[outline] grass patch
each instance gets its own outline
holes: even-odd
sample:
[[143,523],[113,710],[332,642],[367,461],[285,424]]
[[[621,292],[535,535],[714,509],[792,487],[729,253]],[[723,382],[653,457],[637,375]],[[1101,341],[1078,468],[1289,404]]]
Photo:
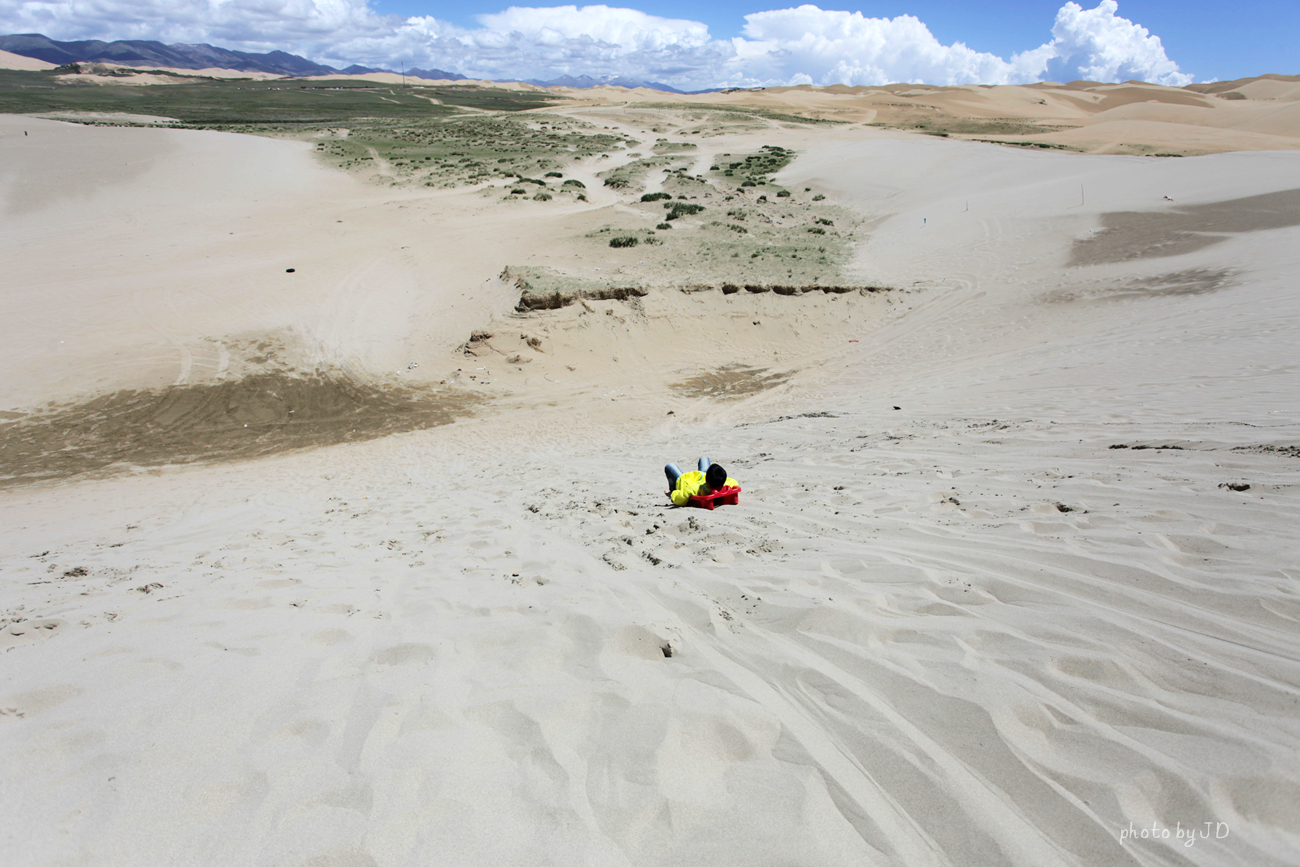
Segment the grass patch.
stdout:
[[1051,133],[1070,128],[1062,125],[1037,124],[1016,118],[958,118],[941,114],[921,119],[912,119],[894,124],[886,123],[887,127],[917,131],[938,136],[959,135],[1027,135]]
[[[544,188],[546,181],[529,175],[560,176],[559,168],[578,159],[620,148],[621,137],[596,131],[587,123],[563,119],[540,128],[534,119],[508,115],[477,115],[428,120],[419,124],[376,119],[348,126],[346,136],[331,129],[318,130],[317,155],[330,164],[347,169],[363,168],[372,151],[390,164],[394,181],[421,180],[428,185],[448,187],[511,177],[516,185],[531,184]],[[584,189],[580,181],[566,181],[562,186]]]
[[644,176],[651,170],[660,169],[674,165],[680,161],[681,157],[663,156],[657,156],[639,159],[598,174],[605,186],[615,190],[623,190],[642,189]]
[[646,109],[670,110],[681,115],[689,121],[695,123],[704,122],[718,124],[753,124],[757,121],[764,120],[813,126],[826,125],[837,125],[850,122],[841,120],[802,116],[755,106],[731,106],[723,108],[692,107],[688,110],[683,110],[683,105],[668,103],[646,103],[639,107]]
[[686,152],[698,149],[698,145],[691,143],[684,143],[670,142],[664,139],[658,139],[653,147],[653,151],[658,154],[665,154]]
[[[767,184],[769,176],[781,170],[793,160],[796,152],[774,145],[765,145],[757,152],[742,156],[727,155],[719,159],[717,164],[719,168],[714,174],[733,181],[740,181],[740,187],[749,187]],[[787,197],[789,191],[782,191]]]
[[365,81],[276,79],[263,81],[186,76],[186,83],[161,85],[78,85],[75,76],[61,78],[52,71],[0,70],[0,113],[114,112],[175,118],[188,125],[224,127],[233,124],[273,124],[284,127],[353,121],[363,118],[418,120],[458,114],[461,107],[509,112],[543,108],[559,100],[548,94],[474,86],[402,87]]

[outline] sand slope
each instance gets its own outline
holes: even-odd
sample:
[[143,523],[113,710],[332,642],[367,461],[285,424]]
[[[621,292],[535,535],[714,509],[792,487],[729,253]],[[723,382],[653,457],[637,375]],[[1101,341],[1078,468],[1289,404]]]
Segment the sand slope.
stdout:
[[[499,864],[1290,865],[1298,850],[1300,683],[1296,366],[1300,155],[1261,151],[1179,159],[1044,153],[865,129],[803,139],[781,182],[819,190],[864,220],[853,272],[896,289],[884,295],[657,294],[518,314],[504,265],[606,267],[609,255],[573,240],[604,215],[509,209],[472,192],[395,191],[324,171],[300,144],[169,130],[88,129],[9,118],[0,141],[18,171],[5,178],[6,261],[19,262],[3,296],[5,407],[11,412],[129,382],[220,381],[251,361],[230,335],[281,333],[295,365],[325,359],[372,383],[484,374],[496,356],[463,354],[470,329],[488,329],[505,356],[538,335],[540,350],[496,405],[448,426],[248,462],[130,471],[106,479],[11,487],[0,493],[0,810],[0,840],[12,864]],[[665,508],[660,466],[706,452],[743,484],[742,505],[709,512]],[[759,386],[671,387],[731,361],[782,375]],[[47,167],[93,153],[62,188]],[[727,336],[703,350],[699,326],[717,321]],[[1130,839],[1129,828],[1169,830],[1169,839]]]
[[6,69],[29,70],[46,70],[56,68],[56,64],[43,61],[34,58],[30,58],[5,51],[0,51],[0,68]]

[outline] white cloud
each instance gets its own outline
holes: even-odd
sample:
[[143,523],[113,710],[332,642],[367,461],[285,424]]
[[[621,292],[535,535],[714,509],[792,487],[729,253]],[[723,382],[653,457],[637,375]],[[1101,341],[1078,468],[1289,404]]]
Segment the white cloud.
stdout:
[[547,8],[513,7],[499,13],[478,16],[478,20],[488,32],[515,33],[537,42],[576,39],[588,39],[594,42],[619,46],[625,51],[658,50],[671,46],[704,47],[710,40],[707,27],[701,23],[687,20],[662,18],[633,9],[594,5],[580,8],[573,5]]
[[1096,8],[1086,11],[1074,2],[1067,2],[1058,12],[1053,29],[1053,40],[1050,45],[1054,55],[1048,66],[1048,71],[1060,70],[1077,78],[1104,81],[1138,79],[1174,86],[1181,86],[1192,82],[1193,76],[1178,72],[1178,65],[1168,58],[1159,37],[1151,35],[1147,29],[1117,15],[1118,6],[1115,0],[1102,0]]
[[390,33],[399,22],[376,15],[363,0],[0,0],[0,29],[7,33],[38,32],[56,39],[151,39],[166,42],[207,42],[244,50],[256,50],[260,46],[268,46],[267,50],[366,31]]
[[429,17],[378,16],[363,0],[0,0],[0,32],[40,32],[56,39],[155,39],[165,42],[204,42],[246,51],[285,50],[333,65],[434,66],[484,78],[549,78],[564,74],[615,75],[669,83],[685,89],[742,85],[920,82],[936,84],[977,83],[994,84],[1081,78],[1112,80],[1135,78],[1179,86],[1192,81],[1166,55],[1161,41],[1141,26],[1119,16],[1116,0],[1103,0],[1089,11],[1070,1],[1058,10],[1049,42],[1006,59],[956,43],[944,46],[916,17],[870,18],[859,12],[825,10],[812,5],[748,14],[740,38],[715,40],[701,22],[655,16],[635,9],[604,6],[513,7],[477,18],[479,27],[463,28]]
[[932,35],[926,25],[909,14],[892,19],[868,18],[857,12],[826,11],[808,4],[791,9],[747,14],[743,37],[732,41],[748,72],[770,80],[780,80],[798,71],[819,84],[880,85],[895,82],[923,82],[935,84],[980,83],[1005,83],[1009,78],[1010,65],[994,55],[974,51],[960,43],[945,47]]

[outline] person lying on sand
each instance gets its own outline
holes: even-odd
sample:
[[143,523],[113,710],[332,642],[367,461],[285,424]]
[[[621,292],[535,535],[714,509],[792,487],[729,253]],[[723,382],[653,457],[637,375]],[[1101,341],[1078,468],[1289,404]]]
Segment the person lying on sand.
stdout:
[[708,457],[700,457],[698,463],[698,470],[683,474],[675,464],[669,463],[664,468],[670,489],[667,493],[676,506],[686,506],[691,496],[712,493],[723,487],[739,487],[739,483],[728,475],[722,466],[710,463]]

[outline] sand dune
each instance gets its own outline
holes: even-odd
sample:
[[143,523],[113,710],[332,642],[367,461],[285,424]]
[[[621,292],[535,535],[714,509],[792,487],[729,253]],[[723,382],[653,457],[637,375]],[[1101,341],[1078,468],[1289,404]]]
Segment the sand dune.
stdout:
[[[517,201],[491,184],[440,190],[326,168],[307,143],[171,129],[90,128],[30,118],[0,118],[6,283],[0,298],[0,464],[49,469],[0,488],[0,807],[7,864],[333,864],[1286,865],[1296,862],[1300,683],[1296,365],[1300,155],[1280,149],[1296,128],[1246,133],[1154,114],[1238,110],[1245,100],[1190,94],[1194,103],[1130,99],[1137,85],[970,89],[763,93],[765,104],[864,116],[910,99],[968,112],[1040,98],[1096,136],[1117,123],[1190,151],[1257,142],[1259,150],[1175,159],[1035,151],[871,127],[786,128],[778,121],[691,137],[700,122],[659,109],[576,103],[558,111],[649,143],[693,142],[690,169],[778,143],[799,153],[774,179],[793,195],[760,205],[753,190],[706,193],[700,181],[655,177],[646,189],[697,189],[705,215],[677,221],[663,245],[611,249],[601,228],[651,225],[664,211],[598,179],[632,154],[574,160],[590,200]],[[803,222],[852,236],[851,257],[819,284],[782,285],[779,266],[726,286],[704,240],[725,209],[749,235]],[[662,463],[720,461],[744,486],[740,504],[710,512],[666,507]],[[573,288],[563,305],[518,308],[522,281]],[[446,418],[404,400],[437,394],[464,401]],[[15,431],[74,430],[61,451]]]
[[56,64],[50,63],[0,50],[0,69],[33,70],[47,70],[56,68]]

